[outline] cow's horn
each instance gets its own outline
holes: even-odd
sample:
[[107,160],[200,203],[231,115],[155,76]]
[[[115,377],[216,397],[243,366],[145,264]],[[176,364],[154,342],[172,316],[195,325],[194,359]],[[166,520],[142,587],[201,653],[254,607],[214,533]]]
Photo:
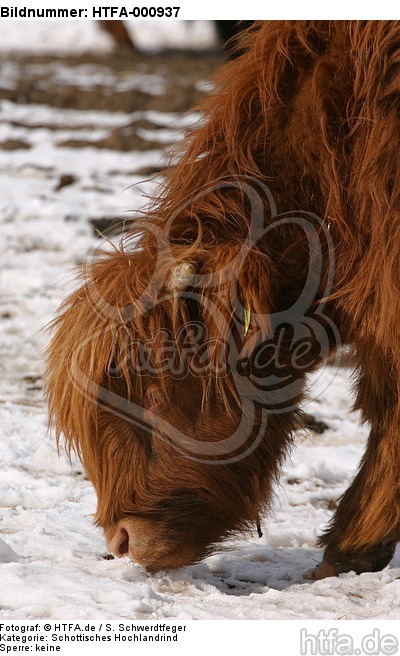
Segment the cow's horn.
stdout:
[[172,292],[185,290],[193,281],[196,274],[196,268],[193,263],[183,262],[173,268],[168,278],[166,286],[168,290]]

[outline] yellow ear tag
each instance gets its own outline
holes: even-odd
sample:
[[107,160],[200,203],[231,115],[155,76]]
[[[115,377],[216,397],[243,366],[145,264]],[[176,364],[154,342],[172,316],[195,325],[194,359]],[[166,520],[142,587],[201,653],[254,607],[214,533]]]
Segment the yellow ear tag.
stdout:
[[244,327],[243,332],[246,337],[249,330],[251,321],[251,310],[250,305],[246,299],[244,306]]

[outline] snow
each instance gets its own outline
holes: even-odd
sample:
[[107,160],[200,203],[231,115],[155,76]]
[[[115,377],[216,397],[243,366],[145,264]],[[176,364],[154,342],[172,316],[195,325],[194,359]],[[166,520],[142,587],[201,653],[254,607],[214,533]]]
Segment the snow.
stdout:
[[[145,195],[154,192],[154,182],[145,182],[134,172],[145,166],[158,166],[164,157],[163,142],[179,138],[179,131],[199,117],[143,112],[145,118],[164,128],[144,135],[161,146],[151,151],[123,153],[105,149],[60,147],[65,139],[96,138],[134,119],[130,114],[57,109],[0,102],[0,140],[17,139],[28,143],[28,150],[0,150],[1,223],[0,318],[0,569],[1,573],[0,606],[2,619],[188,619],[397,619],[400,590],[400,553],[384,571],[357,576],[351,573],[313,583],[302,577],[322,557],[315,545],[316,537],[331,518],[333,504],[351,481],[365,445],[367,428],[361,426],[357,415],[351,413],[350,371],[326,369],[310,383],[307,410],[320,416],[330,427],[322,435],[300,434],[290,460],[284,466],[272,513],[262,518],[264,537],[251,534],[237,537],[203,562],[177,571],[151,575],[128,559],[108,560],[101,531],[92,525],[96,504],[95,493],[79,462],[58,453],[53,434],[47,430],[47,417],[41,389],[42,353],[46,338],[44,330],[72,283],[71,269],[99,244],[88,219],[104,216],[128,217],[145,203]],[[0,21],[1,50],[55,48],[61,41],[66,52],[82,39],[80,22],[56,23],[64,38],[46,32],[48,24]],[[86,47],[102,48],[106,37],[96,30],[86,37]],[[57,191],[60,176],[73,173],[77,181]],[[14,77],[12,61],[7,68],[9,85]]]
[[[72,20],[68,21],[54,20],[0,20],[0,50],[8,52],[33,52],[38,53],[51,52],[78,53],[93,50],[100,50],[105,51],[112,48],[112,43],[108,35],[99,30],[95,21],[83,20]],[[198,49],[204,49],[215,43],[215,30],[211,21],[179,21],[159,20],[155,21],[137,20],[126,20],[125,24],[138,47],[142,49],[152,50],[162,48],[184,48],[189,46]]]

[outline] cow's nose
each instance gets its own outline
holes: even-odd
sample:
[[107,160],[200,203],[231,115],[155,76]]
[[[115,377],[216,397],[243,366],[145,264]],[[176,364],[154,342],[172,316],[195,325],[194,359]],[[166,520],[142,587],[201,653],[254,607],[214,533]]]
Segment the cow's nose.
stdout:
[[111,538],[112,539],[107,539],[107,535],[106,538],[107,548],[114,556],[121,557],[125,555],[129,554],[129,535],[127,530],[123,527],[119,527]]

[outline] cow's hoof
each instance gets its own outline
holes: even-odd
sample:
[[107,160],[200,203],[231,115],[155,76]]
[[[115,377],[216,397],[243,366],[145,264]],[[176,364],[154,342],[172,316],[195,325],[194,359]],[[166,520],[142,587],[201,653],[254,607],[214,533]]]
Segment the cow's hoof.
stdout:
[[318,580],[329,577],[333,576],[337,576],[339,572],[337,570],[331,563],[324,559],[316,567],[309,571],[303,577],[310,580]]
[[381,570],[388,565],[394,554],[397,540],[387,539],[369,551],[364,553],[345,553],[337,552],[334,554],[328,547],[320,564],[305,575],[305,578],[312,580],[319,580],[327,577],[334,576],[351,571],[360,574],[364,572],[376,572]]

